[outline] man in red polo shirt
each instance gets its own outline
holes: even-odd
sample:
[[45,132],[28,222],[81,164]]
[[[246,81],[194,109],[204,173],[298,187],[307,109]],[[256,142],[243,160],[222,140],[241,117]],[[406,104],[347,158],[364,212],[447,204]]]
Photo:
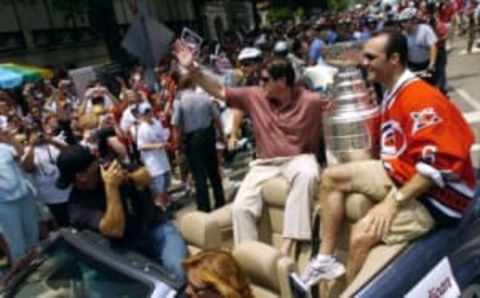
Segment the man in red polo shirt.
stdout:
[[251,163],[250,170],[241,185],[232,207],[234,238],[236,244],[249,240],[257,240],[258,236],[256,221],[262,213],[263,201],[261,195],[261,187],[263,182],[276,176],[283,176],[288,180],[289,188],[285,208],[282,253],[288,255],[293,240],[309,240],[311,236],[311,202],[314,196],[314,188],[317,183],[320,168],[315,156],[320,155],[320,144],[322,136],[322,113],[328,106],[328,102],[318,94],[295,85],[295,74],[293,68],[286,58],[274,58],[266,63],[262,69],[260,79],[260,86],[233,88],[226,88],[205,74],[194,61],[192,53],[181,43],[177,42],[175,52],[180,64],[188,70],[194,82],[216,98],[223,100],[229,105],[249,114],[252,120],[256,143],[257,159]]

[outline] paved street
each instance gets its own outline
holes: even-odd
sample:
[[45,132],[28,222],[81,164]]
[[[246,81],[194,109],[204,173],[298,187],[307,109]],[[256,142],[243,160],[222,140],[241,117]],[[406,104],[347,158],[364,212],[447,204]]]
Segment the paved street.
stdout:
[[480,54],[468,55],[461,55],[460,52],[465,49],[466,41],[462,37],[461,39],[457,38],[453,44],[454,48],[450,53],[448,59],[449,59],[447,69],[448,80],[451,91],[450,95],[454,101],[466,115],[467,119],[475,121],[479,123],[473,125],[476,132],[477,142],[480,142]]
[[453,101],[457,104],[471,124],[476,136],[476,144],[474,147],[473,161],[478,170],[480,167],[480,54],[466,55],[461,55],[460,52],[465,49],[466,43],[465,38],[457,38],[453,43],[453,49],[450,53],[448,59],[447,73],[450,90],[450,95]]

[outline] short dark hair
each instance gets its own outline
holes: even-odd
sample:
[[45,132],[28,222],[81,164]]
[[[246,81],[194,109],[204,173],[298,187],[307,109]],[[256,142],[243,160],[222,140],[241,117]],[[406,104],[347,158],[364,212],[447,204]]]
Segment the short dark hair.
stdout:
[[395,53],[399,54],[400,63],[405,67],[408,63],[408,45],[406,37],[400,32],[387,32],[383,34],[387,36],[387,41],[385,47],[385,53],[387,58],[391,57]]
[[294,86],[295,80],[295,72],[289,60],[283,57],[275,57],[268,61],[264,64],[264,68],[274,80],[280,79],[281,78],[285,78],[288,86],[290,87]]

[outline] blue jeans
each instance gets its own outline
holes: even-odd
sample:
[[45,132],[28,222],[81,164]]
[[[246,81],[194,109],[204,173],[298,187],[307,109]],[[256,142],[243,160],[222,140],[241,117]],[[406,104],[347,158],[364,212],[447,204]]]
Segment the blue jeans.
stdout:
[[436,63],[435,67],[436,71],[436,84],[439,89],[444,93],[448,93],[447,75],[446,71],[447,65],[448,54],[445,48],[446,47],[440,47],[438,50]]
[[167,271],[172,274],[173,279],[177,281],[180,286],[186,283],[186,274],[183,268],[182,263],[188,254],[186,243],[177,229],[173,224],[168,221],[163,221],[162,223],[156,224],[151,228],[146,238],[140,246],[140,249],[152,258],[160,262]]
[[38,243],[39,239],[39,230],[38,215],[35,203],[33,197],[28,197],[12,201],[4,201],[0,202],[0,230],[8,244],[10,257],[12,262],[15,262],[25,255],[28,249]]
[[167,173],[162,174],[152,177],[152,180],[150,184],[150,188],[154,196],[155,195],[167,192],[168,188],[170,185],[170,172],[165,172]]

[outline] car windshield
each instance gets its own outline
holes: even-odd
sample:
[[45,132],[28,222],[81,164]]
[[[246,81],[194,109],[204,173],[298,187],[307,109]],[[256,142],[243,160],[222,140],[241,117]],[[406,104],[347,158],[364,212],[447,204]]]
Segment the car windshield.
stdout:
[[106,297],[134,298],[141,297],[148,297],[151,290],[148,284],[143,283],[114,270],[83,254],[62,240],[56,243],[43,254],[44,258],[42,263],[17,286],[14,297],[23,298],[27,298],[36,297],[40,298],[81,297],[97,298]]

